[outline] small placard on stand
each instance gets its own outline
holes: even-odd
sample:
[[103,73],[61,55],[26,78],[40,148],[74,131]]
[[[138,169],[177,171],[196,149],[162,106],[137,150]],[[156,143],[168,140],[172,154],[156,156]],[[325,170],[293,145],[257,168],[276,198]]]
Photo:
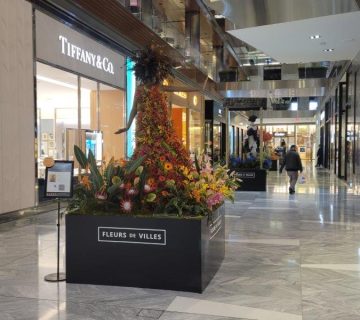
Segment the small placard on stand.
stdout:
[[74,163],[73,161],[55,160],[53,167],[46,167],[45,188],[45,198],[55,198],[57,199],[62,198],[71,198],[73,195],[73,177]]
[[46,168],[45,185],[45,198],[56,198],[58,205],[57,233],[57,272],[45,276],[45,281],[53,282],[57,282],[66,280],[66,273],[60,273],[59,267],[60,259],[60,199],[67,198],[71,198],[73,195],[73,178],[74,162],[72,161],[55,160],[50,164],[52,165]]

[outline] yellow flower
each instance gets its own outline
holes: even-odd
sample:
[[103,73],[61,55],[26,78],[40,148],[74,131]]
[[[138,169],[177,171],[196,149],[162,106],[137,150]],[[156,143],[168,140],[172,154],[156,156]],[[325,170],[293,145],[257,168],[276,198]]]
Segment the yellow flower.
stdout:
[[164,165],[165,170],[172,170],[173,169],[173,165],[169,162],[166,162]]

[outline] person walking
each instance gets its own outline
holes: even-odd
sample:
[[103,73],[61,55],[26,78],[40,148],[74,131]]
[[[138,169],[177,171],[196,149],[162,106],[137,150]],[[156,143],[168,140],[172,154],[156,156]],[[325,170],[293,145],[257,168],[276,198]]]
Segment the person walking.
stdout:
[[315,167],[319,167],[323,166],[323,149],[321,144],[320,143],[317,153],[317,163]]
[[284,166],[286,170],[290,180],[289,193],[294,195],[295,191],[295,186],[297,182],[299,176],[298,171],[302,172],[303,168],[301,160],[299,155],[297,151],[297,147],[296,145],[292,145],[289,150],[286,154],[283,162],[280,168],[280,173],[282,173]]

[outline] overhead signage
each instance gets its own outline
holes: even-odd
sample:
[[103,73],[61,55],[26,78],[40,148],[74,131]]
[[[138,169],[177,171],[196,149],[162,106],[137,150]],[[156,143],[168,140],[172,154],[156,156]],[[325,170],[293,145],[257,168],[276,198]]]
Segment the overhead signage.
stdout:
[[61,53],[79,61],[90,65],[98,69],[103,70],[111,74],[114,74],[114,67],[112,62],[107,57],[103,57],[100,55],[95,54],[79,47],[72,43],[70,43],[68,39],[64,35],[59,35],[59,41],[61,41]]
[[166,245],[166,230],[160,229],[152,229],[130,228],[104,227],[100,226],[98,229],[98,242],[126,243],[136,244],[157,245]]
[[54,19],[37,10],[35,15],[36,23],[36,57],[39,61],[59,66],[65,69],[103,82],[121,88],[125,88],[125,59],[122,55],[93,39]]
[[266,109],[267,105],[267,98],[239,98],[235,99],[226,99],[225,103],[231,111],[242,110],[260,110],[261,108]]
[[174,92],[174,94],[184,99],[187,99],[187,93],[185,92]]
[[74,161],[65,161],[55,160],[54,165],[46,168],[45,177],[45,197],[50,198],[71,198],[73,195],[73,177]]
[[283,137],[287,136],[287,132],[273,132],[273,136],[276,137]]

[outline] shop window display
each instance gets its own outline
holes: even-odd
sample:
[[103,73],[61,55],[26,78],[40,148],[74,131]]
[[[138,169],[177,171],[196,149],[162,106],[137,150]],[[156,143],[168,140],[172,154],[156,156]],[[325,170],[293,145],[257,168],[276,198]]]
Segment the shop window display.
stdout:
[[[125,142],[123,138],[114,138],[113,132],[119,127],[123,125],[125,120],[124,101],[124,91],[119,89],[37,62],[37,89],[38,165],[38,178],[44,178],[46,172],[42,161],[46,157],[52,157],[58,160],[75,160],[73,151],[74,145],[80,145],[86,154],[91,149],[100,165],[103,158],[109,160],[112,155],[119,159],[125,156]],[[75,175],[79,171],[75,162]]]

